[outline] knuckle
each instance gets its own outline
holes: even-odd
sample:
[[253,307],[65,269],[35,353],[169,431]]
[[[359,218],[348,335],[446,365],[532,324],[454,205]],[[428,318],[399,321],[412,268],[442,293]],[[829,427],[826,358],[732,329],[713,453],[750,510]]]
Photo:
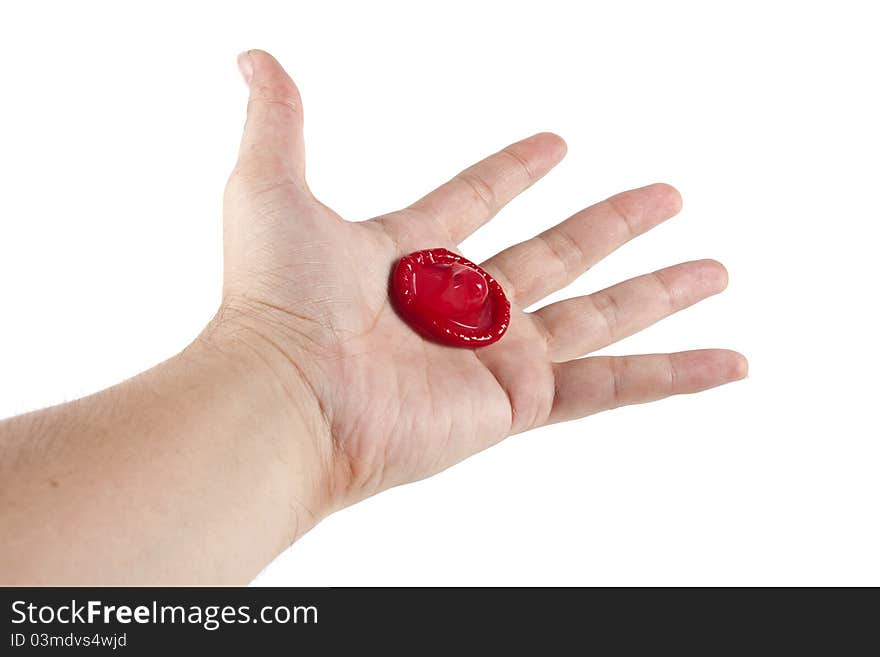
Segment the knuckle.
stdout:
[[297,98],[290,96],[281,96],[257,95],[249,99],[247,106],[248,115],[252,115],[256,112],[270,112],[275,110],[292,113],[298,116],[300,112],[300,106]]
[[637,196],[629,192],[625,192],[607,199],[606,203],[612,212],[620,220],[630,237],[634,237],[639,234],[638,226],[644,214],[644,208]]
[[553,259],[558,265],[561,271],[561,278],[566,282],[573,280],[580,272],[581,265],[585,260],[585,255],[583,249],[577,241],[573,238],[559,225],[540,234],[537,239],[545,245],[550,252]]
[[285,75],[277,77],[256,86],[252,89],[249,101],[249,106],[260,107],[276,107],[295,112],[300,112],[302,108],[301,97],[298,89],[291,79]]
[[458,179],[463,183],[470,188],[476,198],[485,208],[490,215],[494,215],[497,208],[497,201],[495,193],[493,189],[479,173],[468,170],[459,174]]
[[621,311],[616,297],[611,293],[597,293],[588,297],[602,318],[606,331],[608,340],[613,341],[618,331],[620,324],[620,315]]
[[676,363],[676,360],[673,354],[667,355],[666,381],[668,388],[668,394],[673,395],[677,394],[679,387],[679,375]]
[[512,160],[514,168],[521,171],[523,173],[529,184],[535,183],[537,177],[525,158],[517,153],[515,149],[511,147],[507,147],[499,153],[511,160]]
[[674,311],[681,306],[677,293],[671,283],[667,280],[666,275],[661,271],[650,273],[651,278],[657,283],[658,287],[662,290],[661,295],[665,299],[668,309],[670,312]]
[[619,407],[625,403],[624,398],[625,393],[623,381],[625,362],[622,358],[611,357],[607,362],[608,375],[610,379],[610,400],[609,407],[614,408]]

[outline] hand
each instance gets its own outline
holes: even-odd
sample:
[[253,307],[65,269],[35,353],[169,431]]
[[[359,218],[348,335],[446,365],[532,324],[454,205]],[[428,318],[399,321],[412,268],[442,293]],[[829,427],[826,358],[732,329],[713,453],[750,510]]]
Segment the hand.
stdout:
[[420,249],[442,247],[455,251],[458,244],[561,160],[567,147],[559,137],[544,132],[519,142],[476,164],[405,209],[367,221],[349,223],[313,197],[305,181],[301,98],[292,81],[269,54],[252,50],[239,60],[251,93],[239,162],[230,178],[225,197],[225,274],[223,307],[204,338],[222,345],[228,339],[256,354],[291,393],[288,398],[314,429],[305,453],[310,454],[321,494],[308,510],[317,517],[389,487],[427,477],[518,432],[628,404],[647,402],[675,394],[696,392],[745,377],[747,361],[736,352],[712,349],[672,354],[579,358],[644,328],[662,318],[724,289],[728,278],[721,264],[708,260],[685,263],[632,279],[591,295],[551,304],[529,314],[521,310],[569,283],[622,244],[676,214],[682,205],[677,191],[659,183],[623,193],[584,210],[535,238],[501,251],[481,265],[499,281],[513,305],[509,331],[497,344],[475,350],[446,347],[424,339],[402,321],[388,301],[391,266],[403,255]]

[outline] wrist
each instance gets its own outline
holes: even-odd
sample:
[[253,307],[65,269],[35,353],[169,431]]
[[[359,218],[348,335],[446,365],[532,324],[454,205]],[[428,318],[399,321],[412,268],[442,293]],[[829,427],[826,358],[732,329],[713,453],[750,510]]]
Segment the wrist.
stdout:
[[253,430],[239,439],[238,444],[243,451],[259,451],[264,457],[267,476],[276,477],[283,483],[279,488],[286,496],[283,507],[292,511],[288,526],[289,543],[293,542],[336,509],[333,480],[334,456],[329,424],[318,399],[303,372],[308,362],[306,355],[274,340],[246,311],[225,303],[199,337],[179,355],[179,359],[225,381],[225,394],[239,406],[239,412],[254,417]]

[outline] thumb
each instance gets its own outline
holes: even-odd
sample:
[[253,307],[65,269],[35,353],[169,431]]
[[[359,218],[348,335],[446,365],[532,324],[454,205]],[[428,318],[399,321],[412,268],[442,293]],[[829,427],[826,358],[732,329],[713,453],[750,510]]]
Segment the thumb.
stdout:
[[304,183],[304,150],[302,130],[303,122],[302,106],[299,91],[292,80],[273,56],[261,50],[250,50],[240,54],[238,60],[239,67],[249,89],[249,99],[247,107],[247,118],[241,143],[237,169],[248,178],[264,179],[268,178],[289,177],[298,182]]

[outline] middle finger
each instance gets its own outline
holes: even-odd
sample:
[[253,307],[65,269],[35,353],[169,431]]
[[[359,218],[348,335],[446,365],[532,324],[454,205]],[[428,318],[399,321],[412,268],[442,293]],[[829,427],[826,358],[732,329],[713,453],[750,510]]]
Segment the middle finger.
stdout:
[[495,276],[520,307],[525,307],[570,283],[590,267],[629,240],[677,214],[681,207],[681,196],[673,187],[661,183],[621,193],[575,214],[568,219],[533,238],[510,247],[490,258],[482,266]]

